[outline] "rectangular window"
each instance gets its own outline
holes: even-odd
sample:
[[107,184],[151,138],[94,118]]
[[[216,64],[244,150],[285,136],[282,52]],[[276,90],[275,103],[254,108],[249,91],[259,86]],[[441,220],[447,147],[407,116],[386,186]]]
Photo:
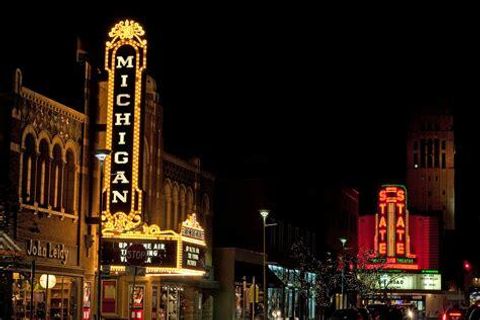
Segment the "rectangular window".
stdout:
[[432,168],[433,166],[433,142],[430,138],[430,140],[428,140],[427,151],[428,158],[427,159],[427,166],[428,168]]
[[420,148],[420,167],[424,168],[426,165],[426,142],[423,138],[421,141]]
[[116,313],[117,299],[117,281],[115,280],[102,280],[102,313],[107,313],[113,314],[111,313]]
[[442,150],[446,150],[446,141],[444,140],[442,140],[441,144],[441,148]]
[[440,166],[440,158],[439,141],[440,143],[439,139],[435,139],[434,142],[434,166],[435,168],[439,168]]
[[442,161],[441,159],[442,164],[442,168],[445,169],[446,167],[446,154],[444,153],[442,153]]

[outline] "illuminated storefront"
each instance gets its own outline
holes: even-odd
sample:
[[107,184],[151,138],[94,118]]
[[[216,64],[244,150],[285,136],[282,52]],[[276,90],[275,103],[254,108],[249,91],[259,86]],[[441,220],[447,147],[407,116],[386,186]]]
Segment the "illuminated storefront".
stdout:
[[437,307],[433,302],[428,303],[435,300],[435,296],[441,293],[442,285],[442,278],[438,270],[438,220],[433,217],[411,215],[408,209],[407,194],[406,187],[399,185],[385,185],[380,188],[378,195],[377,214],[359,217],[359,250],[366,252],[373,250],[375,254],[366,265],[367,268],[378,270],[380,278],[376,286],[379,293],[369,298],[369,303],[384,302],[386,296],[393,304],[414,304],[420,312],[428,313]]
[[10,126],[1,129],[9,130],[10,153],[8,166],[0,169],[9,171],[13,188],[17,193],[18,209],[8,231],[12,240],[19,249],[19,258],[9,265],[10,298],[4,297],[5,307],[11,301],[8,312],[3,314],[5,319],[81,319],[83,304],[82,294],[84,286],[91,284],[92,278],[87,274],[85,261],[86,249],[81,222],[85,212],[87,200],[80,197],[80,181],[85,181],[82,173],[79,169],[85,166],[83,133],[87,130],[87,116],[66,105],[60,103],[23,86],[21,70],[16,70],[12,104],[3,107],[11,108]]
[[[7,232],[19,252],[15,261],[1,268],[2,278],[8,283],[5,295],[11,297],[0,315],[10,319],[94,319],[98,304],[106,317],[144,319],[213,319],[213,293],[218,287],[211,272],[212,212],[210,205],[214,188],[214,176],[202,169],[198,159],[183,160],[163,150],[163,112],[155,80],[145,72],[147,57],[147,44],[143,28],[135,21],[125,20],[115,25],[109,33],[106,45],[105,66],[108,72],[108,81],[94,81],[90,76],[94,67],[88,59],[78,62],[84,76],[84,104],[73,106],[64,105],[23,86],[21,70],[16,70],[13,91],[7,93],[9,104],[1,105],[11,117],[2,130],[7,130],[9,166],[1,169],[12,181],[13,197],[18,196],[19,211]],[[145,267],[139,268],[134,289],[132,269],[126,262],[126,251],[131,244],[142,244],[147,252]],[[99,190],[101,170],[91,151],[97,149],[110,149],[112,154],[105,160],[103,190]],[[102,222],[102,255],[98,253],[98,211]],[[100,286],[98,282],[98,261],[102,265]],[[97,301],[97,287],[102,288],[101,302]],[[129,314],[130,304],[133,312]]]

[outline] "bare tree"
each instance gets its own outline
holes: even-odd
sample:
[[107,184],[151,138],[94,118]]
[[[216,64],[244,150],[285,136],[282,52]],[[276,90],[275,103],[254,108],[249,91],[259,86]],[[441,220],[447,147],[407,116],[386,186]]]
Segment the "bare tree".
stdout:
[[[344,252],[338,255],[327,251],[322,257],[316,257],[311,254],[301,239],[292,244],[290,256],[295,262],[295,268],[298,272],[289,273],[289,279],[281,279],[295,285],[303,296],[314,293],[316,301],[318,307],[325,309],[331,307],[335,294],[340,292],[343,274],[343,284],[344,290],[351,299],[351,304],[355,304],[353,297],[359,296],[364,299],[374,296],[380,295],[381,299],[385,301],[389,290],[403,277],[403,273],[395,273],[388,269],[388,265],[384,259],[379,259],[373,250],[361,250],[357,253]],[[314,274],[315,282],[307,281],[305,275],[308,273]]]
[[403,274],[398,272],[393,272],[389,269],[385,259],[379,259],[373,250],[360,249],[358,253],[354,256],[347,256],[349,265],[345,280],[349,291],[357,293],[363,299],[380,294],[383,300],[385,301],[389,290],[393,289],[393,285],[397,283],[403,276]]

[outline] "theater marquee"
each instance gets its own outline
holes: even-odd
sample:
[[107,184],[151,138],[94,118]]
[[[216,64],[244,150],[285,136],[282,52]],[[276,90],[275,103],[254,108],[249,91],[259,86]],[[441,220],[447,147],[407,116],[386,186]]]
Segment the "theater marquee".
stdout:
[[145,32],[140,24],[132,20],[125,20],[116,24],[109,33],[110,40],[106,42],[105,67],[108,74],[108,93],[106,139],[106,148],[111,150],[111,156],[106,158],[102,195],[104,206],[102,210],[102,234],[104,238],[102,248],[102,264],[111,266],[110,270],[120,272],[125,271],[126,261],[125,255],[127,246],[134,243],[142,243],[147,250],[146,272],[150,274],[189,275],[202,275],[205,271],[205,242],[204,231],[197,221],[195,213],[190,214],[183,224],[180,233],[170,230],[160,230],[159,226],[145,224],[142,208],[142,192],[140,188],[142,135],[143,99],[147,50],[147,42],[144,38]]
[[441,290],[441,274],[399,274],[385,273],[380,276],[379,283],[376,283],[376,288],[379,289],[400,290],[415,290],[436,291]]

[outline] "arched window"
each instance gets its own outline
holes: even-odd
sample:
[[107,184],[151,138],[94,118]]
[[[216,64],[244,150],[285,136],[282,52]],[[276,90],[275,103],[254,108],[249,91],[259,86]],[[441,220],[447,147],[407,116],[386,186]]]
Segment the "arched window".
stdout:
[[202,204],[202,211],[204,216],[206,216],[210,215],[210,202],[209,198],[207,194],[205,194],[203,195]]
[[22,202],[28,204],[33,204],[35,198],[34,196],[35,192],[36,166],[36,159],[37,157],[35,149],[35,139],[32,134],[28,134],[25,139],[25,143],[24,144],[25,148],[23,152],[22,159],[22,185],[21,192]]
[[206,193],[202,195],[201,203],[198,204],[201,205],[199,212],[200,214],[197,213],[197,218],[201,225],[205,227],[206,227],[207,221],[207,217],[209,213],[210,209],[210,201],[208,196]]
[[172,201],[173,199],[173,219],[172,224],[171,226],[172,230],[176,230],[178,225],[179,219],[179,188],[177,183],[174,183],[173,190]]
[[63,177],[62,179],[63,171],[62,150],[59,144],[55,144],[53,151],[53,159],[51,163],[50,180],[51,178],[50,187],[50,204],[54,210],[59,211],[61,210],[62,189],[62,185]]
[[181,185],[180,190],[180,222],[182,222],[185,220],[186,216],[186,190],[184,185]]
[[50,165],[49,144],[46,139],[42,139],[39,145],[39,155],[37,159],[37,164],[36,187],[36,201],[40,207],[47,208],[48,206],[48,201],[50,170]]
[[172,220],[171,215],[172,217],[172,191],[170,182],[166,182],[164,186],[165,200],[165,218],[166,216],[164,228],[168,230],[169,229],[171,229]]
[[148,142],[145,138],[144,141],[144,145],[142,157],[143,157],[143,168],[141,168],[143,174],[142,185],[143,190],[148,191],[146,192],[151,192],[151,184],[152,174],[150,166],[151,161],[150,160],[150,154],[149,149]]
[[75,162],[75,158],[74,153],[70,150],[68,150],[66,156],[66,164],[64,168],[63,192],[63,207],[67,213],[74,214],[74,208],[75,186],[76,181]]
[[193,211],[193,201],[194,201],[193,197],[193,193],[191,188],[189,188],[187,189],[186,200],[186,210],[187,214],[191,214]]

